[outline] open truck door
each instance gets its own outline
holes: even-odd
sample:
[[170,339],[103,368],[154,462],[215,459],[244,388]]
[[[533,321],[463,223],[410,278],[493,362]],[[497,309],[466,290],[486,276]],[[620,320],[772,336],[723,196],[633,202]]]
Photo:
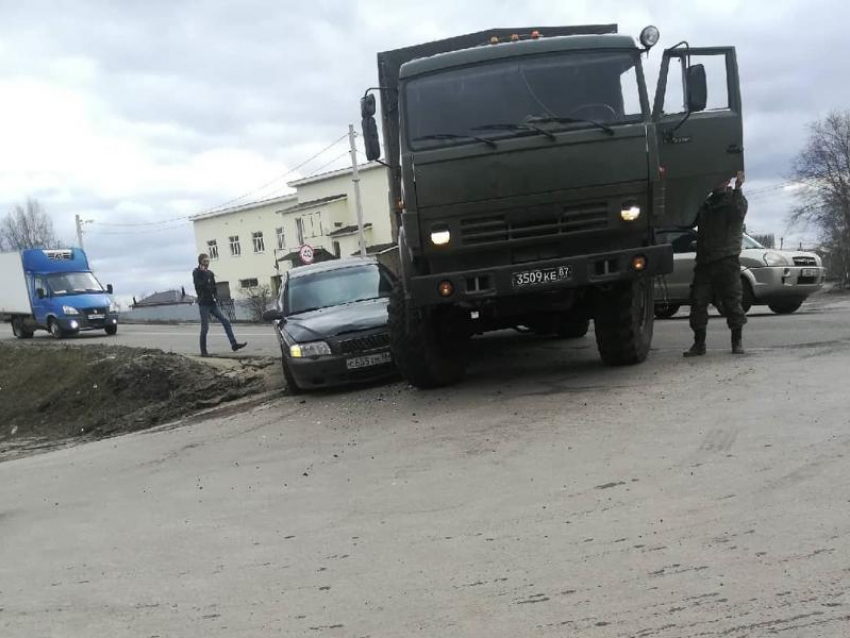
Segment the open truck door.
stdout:
[[729,179],[744,168],[742,114],[737,62],[734,47],[694,48],[678,46],[664,51],[652,115],[657,137],[659,162],[664,178],[664,210],[662,225],[669,227],[691,225],[701,204],[713,188],[724,179]]

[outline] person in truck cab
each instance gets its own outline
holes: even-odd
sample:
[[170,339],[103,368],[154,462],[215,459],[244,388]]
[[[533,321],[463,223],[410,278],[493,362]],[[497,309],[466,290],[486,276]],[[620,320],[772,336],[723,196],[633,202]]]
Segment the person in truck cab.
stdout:
[[743,355],[742,330],[747,321],[742,305],[742,287],[740,271],[740,255],[744,223],[748,203],[742,192],[744,173],[740,170],[736,176],[734,189],[730,188],[728,179],[719,184],[700,207],[693,225],[698,226],[698,235],[690,311],[690,325],[694,333],[694,344],[683,355],[689,358],[706,354],[706,332],[708,321],[708,306],[715,298],[724,310],[728,326],[731,330],[732,352]]
[[216,284],[214,274],[209,268],[209,256],[201,253],[198,257],[198,266],[193,272],[193,280],[197,296],[201,321],[200,344],[201,357],[209,356],[207,348],[207,337],[211,315],[221,323],[226,333],[234,352],[243,348],[248,344],[244,342],[237,342],[230,323],[218,306]]

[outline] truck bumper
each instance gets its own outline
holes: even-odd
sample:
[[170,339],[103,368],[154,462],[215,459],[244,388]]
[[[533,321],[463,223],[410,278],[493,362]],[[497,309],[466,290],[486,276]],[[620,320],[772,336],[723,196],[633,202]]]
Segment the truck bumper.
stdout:
[[96,330],[102,330],[110,326],[117,326],[118,322],[118,315],[109,313],[104,318],[90,319],[84,314],[76,316],[68,316],[56,319],[62,330],[68,333],[76,333],[81,331]]
[[[487,299],[550,291],[559,289],[592,286],[632,279],[642,275],[654,276],[671,273],[673,269],[673,253],[670,244],[664,244],[596,254],[481,269],[415,276],[409,280],[408,290],[412,295],[412,302],[418,306],[426,306],[450,303],[466,303],[473,304]],[[515,274],[561,268],[569,268],[569,277],[556,283],[548,283],[517,287],[515,281]],[[639,271],[631,267],[635,257],[644,257],[646,266]],[[445,282],[449,283],[453,292],[448,296],[442,296],[440,290]]]

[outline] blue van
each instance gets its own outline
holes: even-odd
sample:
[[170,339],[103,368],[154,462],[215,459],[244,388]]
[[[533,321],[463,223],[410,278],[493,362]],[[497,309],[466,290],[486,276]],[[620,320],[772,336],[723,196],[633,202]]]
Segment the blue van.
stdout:
[[36,329],[48,330],[55,338],[62,338],[89,330],[104,330],[107,335],[116,335],[118,327],[118,315],[117,308],[110,296],[113,292],[111,284],[104,287],[91,271],[87,257],[80,248],[48,250],[35,249],[0,255],[0,268],[3,282],[0,286],[0,314],[11,322],[14,334],[19,338],[31,338]]

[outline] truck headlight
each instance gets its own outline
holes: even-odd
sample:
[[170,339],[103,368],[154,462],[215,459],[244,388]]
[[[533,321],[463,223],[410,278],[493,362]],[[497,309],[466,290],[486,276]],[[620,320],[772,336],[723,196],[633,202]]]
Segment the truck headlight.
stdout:
[[773,251],[769,251],[764,253],[763,259],[766,265],[772,267],[781,267],[791,265],[787,257],[781,253]]
[[637,220],[640,216],[641,212],[640,206],[636,204],[624,204],[621,211],[621,219],[628,222]]
[[63,313],[68,316],[74,315],[78,315],[80,314],[78,310],[74,307],[65,305],[62,308]]
[[430,236],[432,244],[440,246],[447,245],[450,241],[450,232],[448,228],[444,226],[432,228]]
[[316,341],[299,344],[294,344],[290,346],[290,355],[294,358],[300,358],[324,355],[331,355],[331,350],[328,344],[323,341]]
[[110,304],[109,309],[110,313],[117,313],[119,312],[119,308],[116,302],[112,301]]

